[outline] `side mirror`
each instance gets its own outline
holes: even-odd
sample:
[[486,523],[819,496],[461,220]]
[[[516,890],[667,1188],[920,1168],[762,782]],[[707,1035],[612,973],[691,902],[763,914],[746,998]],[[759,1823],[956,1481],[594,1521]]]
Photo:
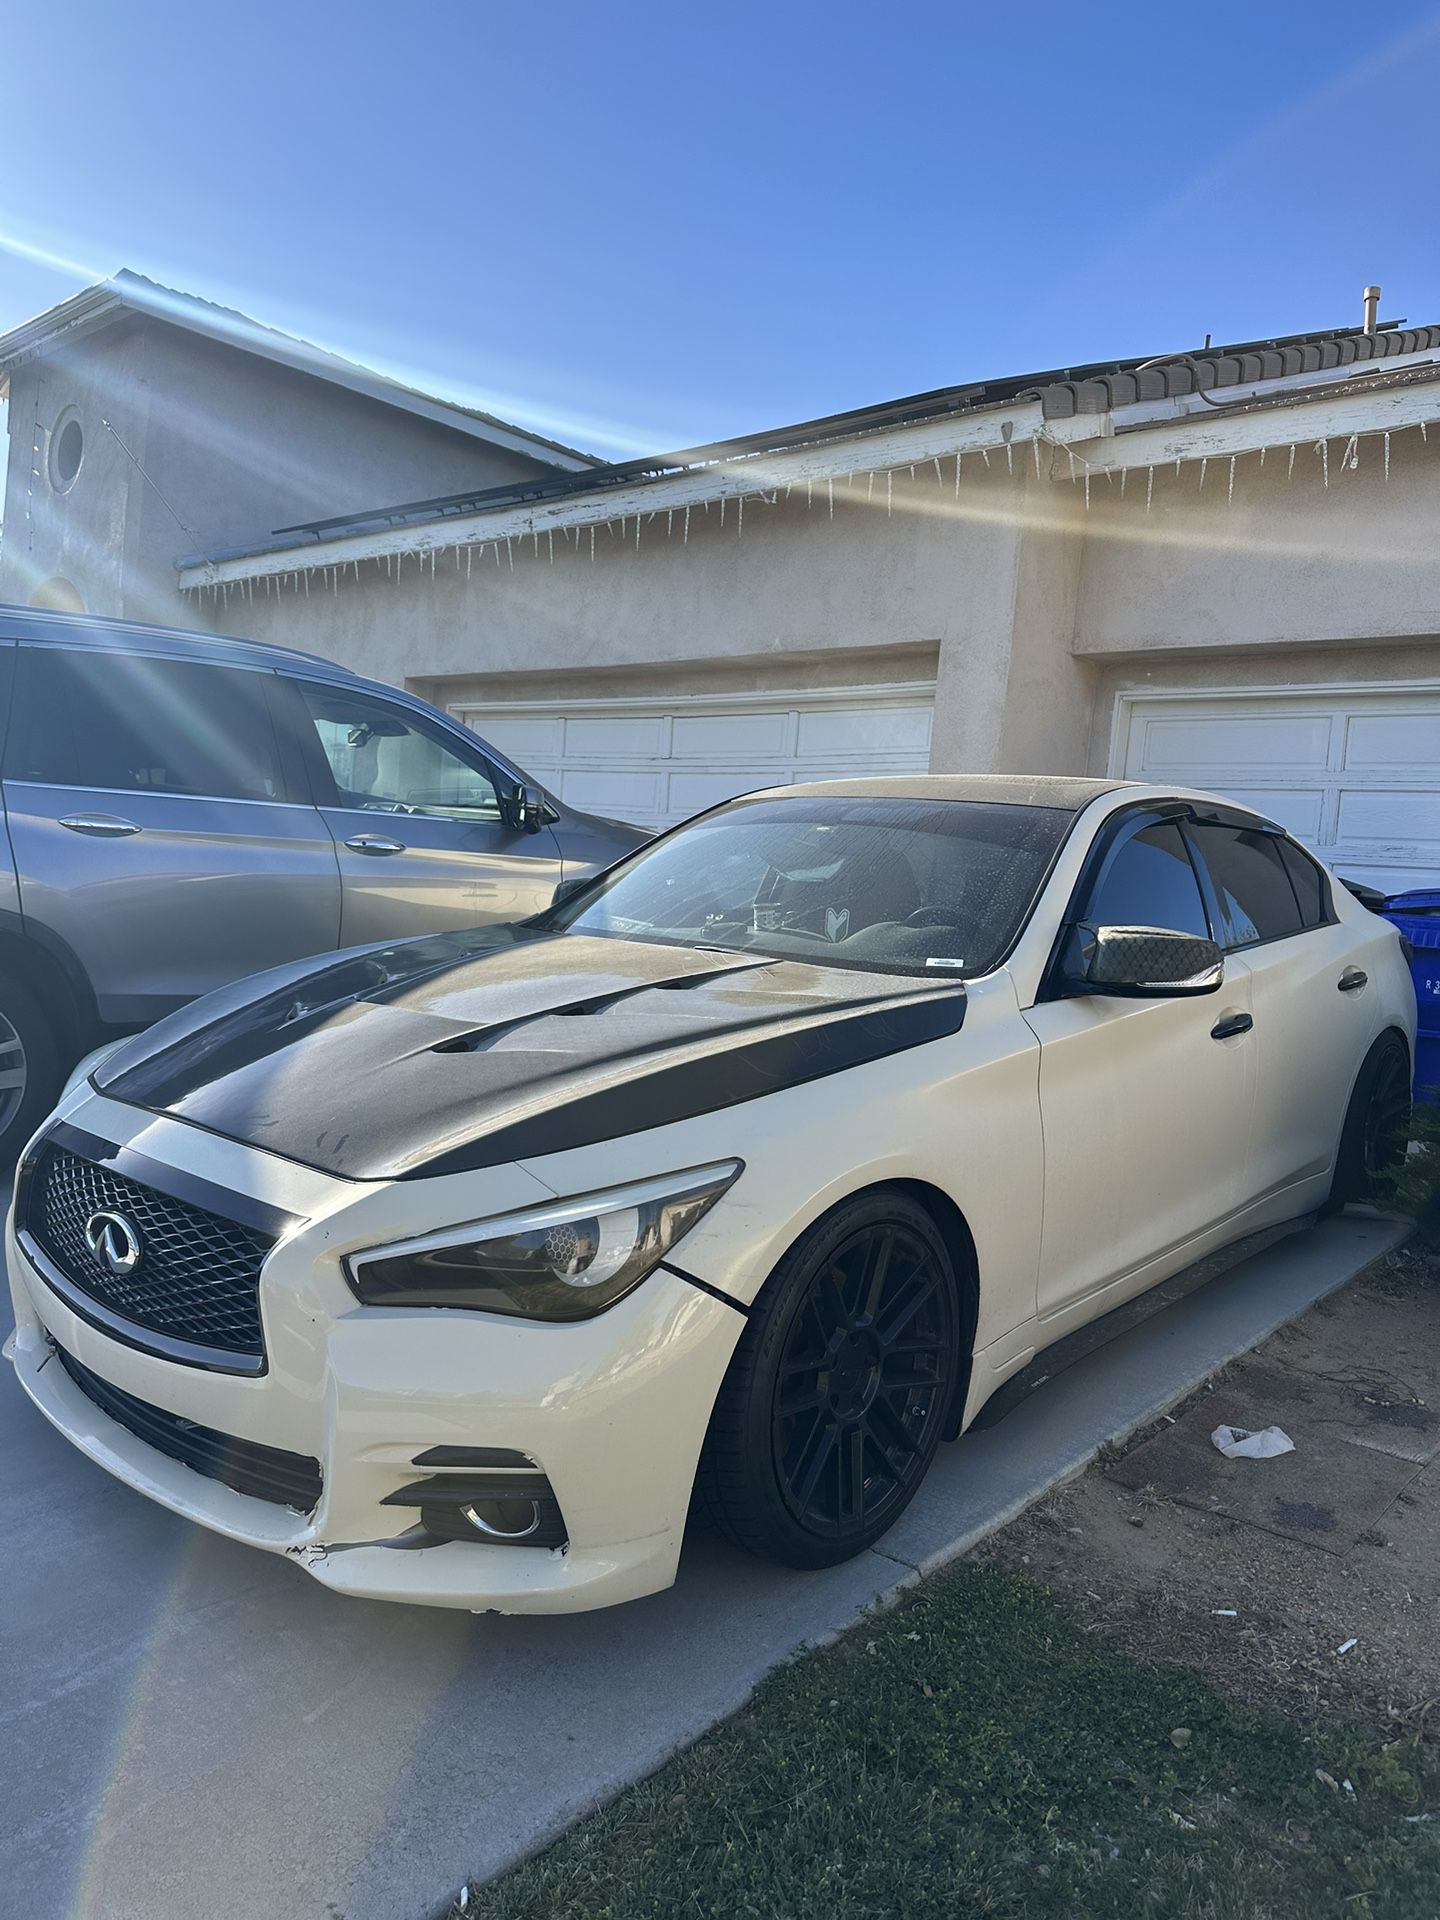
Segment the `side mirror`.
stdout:
[[1077,929],[1085,990],[1122,997],[1173,997],[1214,993],[1222,985],[1224,956],[1215,941],[1171,930],[1144,927],[1082,926]]
[[537,833],[545,823],[546,807],[541,791],[531,784],[520,782],[500,792],[499,801],[502,820],[512,831]]
[[552,909],[557,908],[580,891],[588,882],[589,876],[580,876],[560,881],[555,887],[550,905]]

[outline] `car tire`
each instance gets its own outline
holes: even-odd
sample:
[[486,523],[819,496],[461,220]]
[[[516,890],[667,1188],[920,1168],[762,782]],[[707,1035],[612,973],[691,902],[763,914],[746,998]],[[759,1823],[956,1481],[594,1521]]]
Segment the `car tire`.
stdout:
[[755,1302],[717,1398],[700,1465],[698,1491],[709,1515],[732,1541],[758,1556],[801,1568],[823,1568],[857,1555],[889,1529],[908,1505],[930,1464],[955,1398],[961,1358],[962,1298],[954,1261],[931,1215],[904,1191],[880,1188],[843,1203],[810,1228],[783,1257]]
[[1364,1059],[1346,1110],[1326,1212],[1335,1212],[1348,1203],[1377,1203],[1387,1198],[1391,1177],[1404,1157],[1409,1132],[1411,1069],[1409,1050],[1400,1034],[1390,1031],[1377,1038]]
[[[22,981],[0,976],[0,1167],[10,1168],[28,1138],[55,1103],[64,1079],[60,1052],[50,1019],[33,993]],[[23,1077],[15,1084],[17,1073]]]

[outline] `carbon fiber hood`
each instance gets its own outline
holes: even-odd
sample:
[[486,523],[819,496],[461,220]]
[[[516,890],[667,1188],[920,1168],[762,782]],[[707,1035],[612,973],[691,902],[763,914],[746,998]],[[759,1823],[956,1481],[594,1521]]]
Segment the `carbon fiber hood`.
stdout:
[[432,938],[288,968],[215,995],[128,1042],[98,1068],[94,1084],[109,1097],[182,1120],[343,1177],[372,1181],[453,1172],[569,1148],[744,1101],[954,1032],[964,1019],[964,988],[707,949],[506,927]]

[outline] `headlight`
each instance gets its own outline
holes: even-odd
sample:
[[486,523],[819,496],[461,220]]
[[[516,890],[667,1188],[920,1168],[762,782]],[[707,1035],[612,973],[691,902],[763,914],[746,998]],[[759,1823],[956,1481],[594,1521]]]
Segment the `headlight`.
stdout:
[[636,1287],[732,1184],[743,1163],[730,1161],[548,1205],[349,1256],[345,1262],[347,1277],[358,1297],[367,1305],[454,1307],[550,1321],[578,1320],[599,1314]]

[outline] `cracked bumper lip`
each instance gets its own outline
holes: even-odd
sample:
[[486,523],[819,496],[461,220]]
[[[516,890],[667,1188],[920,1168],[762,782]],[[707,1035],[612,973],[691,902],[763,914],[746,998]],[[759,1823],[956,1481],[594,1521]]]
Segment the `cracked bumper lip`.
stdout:
[[[278,1369],[257,1380],[215,1376],[123,1346],[76,1316],[28,1263],[11,1233],[5,1242],[17,1322],[5,1349],[23,1389],[45,1418],[91,1460],[146,1497],[228,1538],[283,1556],[337,1593],[477,1611],[556,1613],[602,1607],[657,1591],[674,1580],[697,1460],[713,1400],[743,1321],[734,1309],[661,1269],[607,1314],[563,1328],[450,1312],[354,1311],[330,1324],[318,1349],[316,1378],[304,1384]],[[465,1541],[413,1545],[415,1515],[382,1502],[386,1493],[418,1477],[413,1457],[431,1447],[457,1444],[512,1447],[535,1458],[551,1480],[570,1534],[563,1549]],[[325,1489],[313,1515],[239,1493],[156,1450],[96,1406],[54,1357],[56,1343],[104,1381],[153,1405],[238,1437],[300,1448],[320,1459]]]

